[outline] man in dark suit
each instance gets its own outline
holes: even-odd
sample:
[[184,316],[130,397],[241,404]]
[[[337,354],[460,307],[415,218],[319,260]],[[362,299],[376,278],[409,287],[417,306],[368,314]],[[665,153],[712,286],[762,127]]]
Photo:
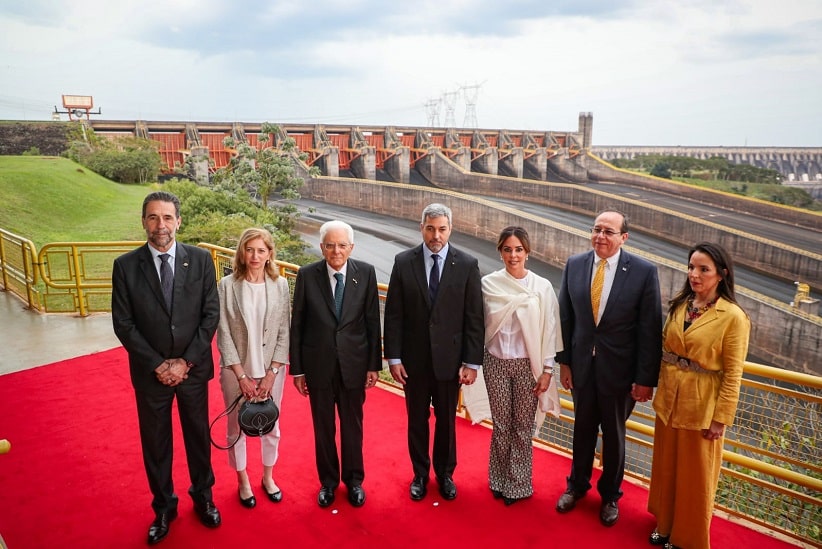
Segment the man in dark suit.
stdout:
[[[353,228],[340,221],[329,221],[320,228],[321,249],[325,259],[300,268],[296,280],[293,302],[290,336],[290,369],[297,391],[309,398],[314,429],[316,462],[321,488],[318,495],[319,507],[327,507],[333,503],[340,480],[346,485],[350,504],[358,508],[365,503],[363,453],[363,407],[366,389],[375,386],[381,369],[379,300],[375,270],[370,264],[349,258],[354,246]],[[335,405],[340,420],[341,461],[338,457],[336,444]]]
[[606,526],[612,526],[618,519],[618,499],[622,496],[621,485],[624,473],[626,423],[637,401],[646,402],[652,398],[660,367],[662,318],[657,268],[647,261],[620,249],[628,237],[628,221],[621,212],[606,209],[595,218],[591,239],[594,250],[570,257],[564,269],[559,294],[559,300],[564,350],[556,356],[561,368],[560,379],[563,386],[572,391],[574,410],[573,460],[566,490],[556,504],[557,512],[569,512],[589,489],[599,428],[602,429],[602,474],[596,487],[601,497],[600,520]]
[[115,333],[128,352],[131,378],[135,393],[144,463],[153,498],[152,503],[155,515],[148,534],[148,544],[158,543],[168,534],[170,522],[176,518],[178,499],[173,490],[172,475],[172,403],[176,399],[182,428],[191,483],[189,492],[200,520],[208,527],[217,527],[222,520],[213,502],[211,490],[215,480],[211,465],[207,384],[214,374],[211,342],[219,321],[219,305],[214,266],[209,253],[199,248],[176,242],[175,236],[181,222],[179,199],[169,192],[153,192],[145,198],[142,208],[142,223],[148,243],[114,260],[112,279],[112,319]]
[[[452,476],[457,463],[455,419],[460,383],[473,384],[483,357],[484,319],[479,268],[475,258],[450,246],[448,242],[452,227],[452,214],[449,208],[440,204],[431,204],[424,209],[421,222],[422,244],[396,256],[390,279],[384,315],[385,336],[383,341],[393,379],[404,386],[408,421],[408,446],[414,474],[410,487],[410,497],[417,502],[426,496],[431,460],[442,498],[453,500],[458,492]],[[436,419],[432,460],[429,456],[429,416],[432,403]]]

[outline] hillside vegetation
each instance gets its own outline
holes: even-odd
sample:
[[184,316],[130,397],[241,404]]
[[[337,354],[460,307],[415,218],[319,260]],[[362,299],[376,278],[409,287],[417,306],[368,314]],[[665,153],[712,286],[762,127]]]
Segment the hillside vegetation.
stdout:
[[112,182],[65,158],[34,156],[0,156],[0,228],[32,240],[38,248],[47,243],[65,241],[97,241],[144,240],[145,236],[140,221],[142,201],[151,188],[147,185],[123,185]]

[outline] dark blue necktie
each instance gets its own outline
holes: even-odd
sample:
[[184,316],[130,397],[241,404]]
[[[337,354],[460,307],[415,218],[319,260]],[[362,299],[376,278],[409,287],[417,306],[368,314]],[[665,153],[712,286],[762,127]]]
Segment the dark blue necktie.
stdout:
[[429,298],[432,303],[435,301],[438,289],[440,276],[439,272],[438,261],[439,257],[438,254],[432,254],[431,257],[433,261],[433,265],[430,272],[429,281]]
[[339,323],[341,314],[341,310],[343,299],[344,290],[343,275],[339,272],[334,274],[336,281],[334,292],[334,297],[336,313],[336,317]]
[[160,254],[159,257],[161,259],[160,276],[162,292],[168,309],[170,310],[172,305],[173,283],[173,274],[169,262],[170,254]]

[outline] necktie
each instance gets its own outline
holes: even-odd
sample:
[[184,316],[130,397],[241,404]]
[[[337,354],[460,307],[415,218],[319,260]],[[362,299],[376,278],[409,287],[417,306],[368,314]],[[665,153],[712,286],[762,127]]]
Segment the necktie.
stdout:
[[432,254],[431,257],[433,261],[433,265],[430,272],[429,281],[429,297],[431,302],[434,302],[437,294],[439,283],[439,279],[440,277],[439,272],[438,261],[439,257],[438,254]]
[[336,317],[338,321],[340,320],[342,303],[343,301],[344,288],[343,277],[342,273],[339,272],[334,274],[336,281],[334,292],[334,297],[336,313]]
[[591,288],[591,297],[593,316],[595,320],[595,323],[598,323],[598,315],[600,306],[600,302],[604,283],[605,267],[607,262],[605,259],[601,259],[597,267],[593,280]]
[[160,274],[161,286],[164,298],[168,309],[171,310],[173,287],[173,274],[170,266],[168,262],[170,255],[168,254],[160,254],[159,256],[161,260]]

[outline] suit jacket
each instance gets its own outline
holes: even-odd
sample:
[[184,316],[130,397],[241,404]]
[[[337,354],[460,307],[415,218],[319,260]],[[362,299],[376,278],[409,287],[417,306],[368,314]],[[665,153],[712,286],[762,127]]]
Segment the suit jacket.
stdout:
[[429,365],[433,367],[436,378],[443,381],[456,379],[462,363],[481,365],[483,359],[484,337],[484,316],[480,276],[477,259],[450,246],[444,262],[437,297],[433,305],[430,301],[424,261],[425,245],[421,245],[396,255],[390,279],[384,314],[385,330],[384,344],[386,357],[394,359],[399,358],[409,373],[419,371]]
[[297,275],[293,301],[290,338],[290,374],[295,375],[305,375],[309,387],[330,386],[338,360],[343,383],[349,389],[364,388],[367,371],[380,371],[382,367],[380,349],[380,323],[379,300],[375,270],[370,264],[348,258],[344,294],[339,324],[336,318],[334,301],[325,259],[300,268]]
[[[583,387],[596,373],[598,389],[612,395],[629,389],[632,383],[653,387],[657,385],[660,364],[662,319],[660,293],[656,267],[647,261],[622,249],[612,287],[599,324],[595,324],[591,303],[591,273],[596,255],[593,250],[570,257],[563,272],[559,295],[561,323],[564,350],[557,355],[557,361],[571,368],[574,387]],[[597,368],[595,372],[592,367],[594,347],[596,351]]]
[[687,305],[680,306],[669,315],[663,330],[663,344],[666,351],[691,359],[714,374],[684,370],[672,364],[663,363],[660,371],[659,388],[654,400],[654,407],[659,418],[668,426],[685,429],[707,429],[713,419],[727,426],[732,425],[737,408],[742,375],[749,342],[750,320],[739,306],[720,298],[713,307],[697,319],[688,329],[683,330]]
[[156,265],[146,244],[115,259],[112,277],[112,317],[115,334],[128,352],[132,384],[139,391],[162,392],[175,390],[157,381],[154,371],[165,359],[181,357],[194,364],[184,383],[205,383],[214,376],[211,344],[219,319],[219,304],[214,266],[210,254],[205,250],[178,242],[175,261],[172,311],[167,309],[163,296]]
[[[226,276],[218,284],[221,311],[217,334],[218,347],[221,355],[220,362],[222,367],[241,363],[245,369],[247,365],[249,327],[242,306],[245,287],[244,281],[233,276]],[[290,292],[287,281],[281,276],[275,280],[265,276],[266,309],[263,326],[251,327],[262,331],[263,355],[263,366],[266,367],[273,361],[285,364],[288,360],[290,309]],[[251,370],[244,370],[247,375],[252,376]]]

